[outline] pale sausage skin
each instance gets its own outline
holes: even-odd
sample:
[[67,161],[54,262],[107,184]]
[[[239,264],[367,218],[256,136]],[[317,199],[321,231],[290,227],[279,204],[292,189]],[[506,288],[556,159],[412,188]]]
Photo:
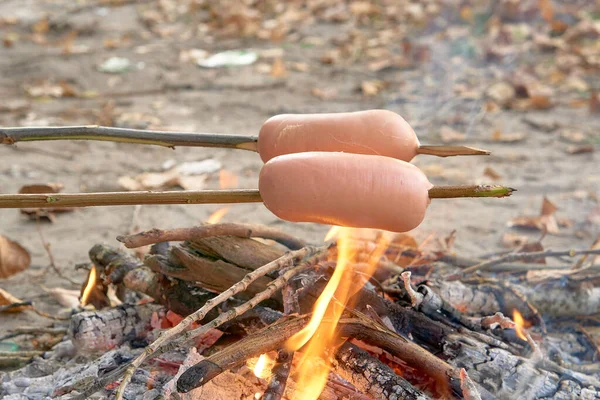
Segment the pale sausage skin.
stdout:
[[265,206],[279,218],[294,222],[314,222],[344,226],[381,229],[396,232],[406,232],[416,227],[422,222],[430,201],[427,191],[433,186],[418,168],[406,162],[387,157],[336,152],[307,152],[279,156],[272,159],[263,166],[259,178],[259,190]]
[[417,153],[419,146],[419,142],[412,128],[400,115],[387,110],[370,110],[365,111],[346,113],[320,114],[285,114],[274,116],[265,122],[260,131],[258,141],[258,150],[262,160],[266,162],[276,156],[295,153],[316,151],[379,155],[390,157],[409,162]]

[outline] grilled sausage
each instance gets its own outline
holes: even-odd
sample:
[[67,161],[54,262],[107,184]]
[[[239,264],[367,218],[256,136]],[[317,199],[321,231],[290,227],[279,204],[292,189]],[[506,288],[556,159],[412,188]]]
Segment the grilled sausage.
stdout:
[[259,180],[259,190],[265,206],[281,219],[296,222],[313,222],[353,227],[374,228],[397,232],[403,232],[415,228],[422,222],[430,201],[428,191],[432,186],[423,173],[413,165],[393,158],[336,152],[307,152],[279,156],[268,161],[261,170]]
[[344,152],[360,154],[382,155],[409,162],[416,155],[419,148],[419,142],[412,128],[402,117],[395,113],[385,110],[370,110],[350,113],[320,114],[286,114],[274,116],[265,122],[260,131],[258,141],[258,150],[263,161],[266,162],[279,155],[313,151],[338,152]]

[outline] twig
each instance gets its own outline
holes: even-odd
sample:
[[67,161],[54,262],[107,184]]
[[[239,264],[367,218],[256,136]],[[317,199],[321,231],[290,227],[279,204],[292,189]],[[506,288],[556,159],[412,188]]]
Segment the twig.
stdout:
[[483,271],[502,263],[520,260],[534,260],[539,258],[558,257],[574,257],[578,255],[595,254],[600,254],[600,249],[595,249],[593,250],[579,250],[557,251],[541,251],[537,252],[515,253],[508,254],[491,260],[485,261],[471,267],[466,268],[459,273],[446,277],[448,279],[456,279],[476,271]]
[[[30,141],[61,140],[91,140],[120,142],[163,146],[173,148],[177,146],[210,147],[231,148],[248,150],[258,152],[258,137],[256,136],[166,131],[156,131],[120,128],[91,125],[87,126],[45,127],[18,127],[0,128],[0,143],[5,144],[13,144],[17,142]],[[467,146],[423,145],[418,148],[417,153],[442,157],[470,155],[490,155],[489,151]]]
[[277,229],[261,225],[229,223],[222,223],[220,224],[214,224],[204,225],[187,228],[170,229],[170,230],[153,229],[132,235],[118,236],[117,240],[129,248],[134,248],[161,242],[195,240],[208,237],[221,236],[233,236],[246,238],[257,237],[274,240],[284,245],[292,250],[296,250],[305,247],[306,243],[299,239],[291,235],[285,233]]
[[[64,275],[63,275],[56,265],[55,260],[53,254],[51,250],[51,246],[46,240],[42,231],[40,224],[39,214],[36,219],[36,226],[40,239],[47,254],[50,262],[50,266],[55,272],[58,276],[66,280],[72,284],[77,286],[81,285],[79,283]],[[45,275],[45,271],[42,275],[43,276]]]
[[[214,298],[207,301],[204,306],[184,319],[176,326],[163,334],[145,349],[143,353],[135,359],[127,369],[116,395],[117,400],[122,400],[124,391],[135,371],[143,362],[157,352],[166,342],[171,342],[164,348],[176,346],[190,338],[197,336],[224,323],[249,310],[262,301],[270,297],[285,283],[284,279],[285,275],[271,282],[265,291],[258,294],[251,300],[221,315],[209,323],[197,329],[181,334],[197,320],[202,320],[209,311],[231,297],[245,290],[255,279],[268,274],[296,260],[316,255],[327,248],[306,247],[299,250],[290,252],[276,260],[248,274],[240,281]],[[296,269],[292,269],[288,274],[292,272],[297,273]],[[181,335],[178,341],[174,339]]]
[[275,364],[272,370],[272,374],[268,386],[263,395],[262,400],[280,400],[284,394],[291,369],[294,352],[284,349],[280,349],[278,352]]
[[199,204],[232,203],[262,202],[259,190],[243,189],[235,190],[174,191],[162,192],[143,191],[121,192],[81,193],[21,194],[0,194],[0,208],[46,208],[69,207],[108,206],[150,204]]
[[490,155],[492,152],[485,150],[467,146],[453,146],[439,145],[435,146],[429,145],[420,145],[417,151],[417,154],[423,154],[432,155],[440,157],[458,156],[479,155]]
[[[294,352],[284,348],[280,348],[277,353],[277,357],[274,365],[269,383],[263,395],[262,400],[280,400],[284,394],[291,369],[294,356]],[[285,315],[297,314],[300,310],[299,304],[295,290],[289,282],[282,288],[282,295]]]
[[[504,272],[519,273],[537,270],[566,270],[573,267],[569,265],[553,265],[524,263],[504,263],[488,267],[487,271],[492,272]],[[452,254],[444,254],[437,260],[461,268],[467,268],[488,261],[481,258],[474,258],[459,256]]]
[[253,136],[206,133],[195,133],[168,131],[156,131],[107,127],[91,125],[87,126],[45,127],[20,127],[0,128],[0,144],[13,144],[18,142],[31,141],[62,140],[93,140],[155,145],[173,148],[179,146],[233,148],[256,151],[258,138]]
[[450,186],[432,187],[429,191],[429,198],[447,198],[470,197],[506,197],[511,195],[516,189],[508,187],[496,185],[468,185],[464,186]]
[[181,393],[187,393],[195,388],[205,384],[223,372],[242,364],[249,358],[255,357],[281,346],[288,338],[305,326],[309,319],[308,315],[289,318],[284,317],[275,323],[253,334],[247,336],[243,339],[231,345],[201,361],[197,364],[187,369],[179,378],[177,384],[177,390]]
[[[70,207],[109,206],[148,204],[202,204],[263,202],[259,190],[251,189],[236,189],[234,190],[215,190],[154,192],[149,191],[115,192],[85,193],[17,194],[0,194],[0,208],[47,208]],[[475,186],[442,186],[429,189],[429,198],[485,197],[503,197],[510,196],[515,189],[502,186],[486,185],[477,185]]]

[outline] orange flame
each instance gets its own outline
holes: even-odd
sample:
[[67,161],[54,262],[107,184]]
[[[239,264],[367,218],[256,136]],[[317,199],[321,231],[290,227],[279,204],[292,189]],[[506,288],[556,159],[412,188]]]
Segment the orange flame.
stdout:
[[264,379],[268,378],[275,363],[275,360],[271,359],[266,353],[260,356],[253,369],[253,371],[256,377]]
[[236,188],[238,185],[238,176],[232,172],[224,169],[223,169],[219,171],[219,184],[221,189],[227,189]]
[[515,328],[517,336],[521,339],[527,342],[527,338],[525,334],[524,325],[524,319],[519,311],[515,309],[513,312],[513,320],[515,323]]
[[357,231],[352,228],[333,227],[325,240],[336,234],[339,236],[337,243],[338,257],[335,271],[315,304],[312,317],[307,326],[286,341],[286,346],[289,350],[296,351],[305,346],[298,368],[297,387],[302,388],[303,400],[317,400],[325,385],[331,365],[327,353],[328,349],[335,348],[339,345],[336,335],[337,324],[351,297],[363,286],[373,273],[381,256],[389,242],[389,237],[383,235],[376,248],[369,258],[368,268],[361,268],[361,274],[356,279],[354,267],[357,259],[357,253],[353,246],[352,235]]
[[94,265],[92,267],[89,274],[87,283],[80,300],[81,305],[84,306],[88,303],[89,297],[96,283],[97,277],[96,269]]
[[208,218],[207,221],[208,224],[214,224],[220,221],[227,213],[231,207],[224,207],[220,209],[219,209],[211,214]]

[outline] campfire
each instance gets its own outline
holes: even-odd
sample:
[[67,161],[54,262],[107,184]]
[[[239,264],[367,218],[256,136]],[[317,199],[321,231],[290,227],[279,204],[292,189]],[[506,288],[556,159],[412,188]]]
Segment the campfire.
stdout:
[[[580,280],[594,273],[584,267],[569,274],[571,296],[558,296],[559,274],[550,274],[534,285],[518,279],[504,284],[485,271],[485,263],[494,265],[493,273],[512,272],[517,279],[523,268],[539,266],[518,260],[598,254],[597,250],[557,252],[514,253],[485,260],[470,260],[454,255],[449,247],[433,249],[431,240],[420,245],[409,235],[364,229],[334,228],[321,244],[313,247],[290,235],[266,226],[217,222],[222,208],[210,223],[188,229],[152,230],[118,238],[128,249],[151,245],[151,251],[142,261],[123,251],[96,244],[89,252],[92,265],[80,302],[89,310],[72,315],[66,338],[43,357],[5,378],[4,387],[17,394],[23,379],[52,397],[84,399],[99,391],[111,397],[130,399],[178,396],[185,399],[236,398],[271,399],[364,399],[491,398],[596,395],[600,384],[595,375],[597,350],[584,326],[594,321],[590,307],[573,311],[583,294],[594,295]],[[60,360],[69,360],[52,373],[39,377],[31,376],[32,369],[43,369]],[[110,292],[117,293],[122,305],[111,305]],[[569,325],[568,313],[578,315],[576,325]],[[465,273],[479,264],[479,274]],[[564,310],[557,310],[556,302],[564,304]]]

